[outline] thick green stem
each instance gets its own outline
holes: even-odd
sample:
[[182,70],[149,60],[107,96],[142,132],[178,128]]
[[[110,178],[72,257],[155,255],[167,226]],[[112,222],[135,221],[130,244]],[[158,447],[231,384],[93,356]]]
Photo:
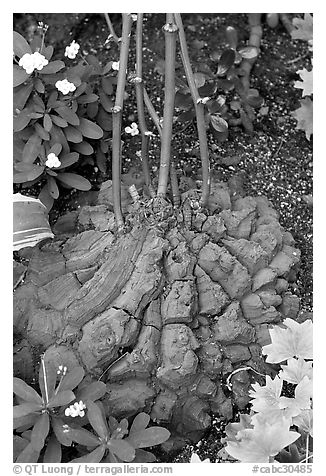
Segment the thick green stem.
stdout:
[[175,95],[175,66],[176,44],[176,38],[177,28],[174,22],[174,15],[171,13],[166,13],[166,23],[163,28],[165,35],[165,95],[164,102],[163,125],[160,162],[159,177],[157,193],[157,196],[164,198],[166,194],[167,186],[169,175],[169,170],[171,149],[172,131]]
[[206,128],[204,116],[204,105],[201,101],[195,82],[193,72],[191,66],[182,19],[180,13],[175,13],[175,21],[179,31],[179,37],[181,49],[181,54],[184,68],[191,94],[194,104],[196,115],[197,128],[199,141],[202,166],[202,187],[201,206],[206,206],[210,192],[210,172],[209,157],[207,141]]
[[174,159],[172,158],[170,165],[170,179],[172,195],[172,199],[174,207],[178,207],[180,204],[180,192],[178,182],[177,174],[174,163]]
[[137,17],[136,38],[136,77],[134,79],[136,94],[137,107],[138,121],[142,139],[141,154],[142,166],[145,182],[145,183],[152,198],[156,195],[152,186],[148,161],[148,157],[150,137],[145,118],[144,105],[144,89],[142,75],[142,46],[143,24],[143,13],[138,13]]
[[113,121],[112,138],[112,182],[113,204],[114,212],[118,229],[124,228],[123,227],[124,222],[121,207],[121,129],[122,113],[126,79],[126,74],[129,50],[130,36],[132,21],[130,14],[123,14],[122,38],[121,43],[119,63],[119,68],[117,84],[115,104],[112,110]]
[[111,36],[113,40],[117,43],[119,43],[121,39],[116,35],[115,31],[110,19],[109,15],[106,13],[104,13],[104,16],[108,26],[110,33]]

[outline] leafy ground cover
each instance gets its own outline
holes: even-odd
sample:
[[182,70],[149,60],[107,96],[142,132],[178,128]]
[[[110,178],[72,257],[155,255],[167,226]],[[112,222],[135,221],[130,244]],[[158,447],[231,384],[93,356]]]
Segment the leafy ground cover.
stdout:
[[[312,307],[312,145],[302,130],[296,129],[296,120],[290,113],[300,106],[301,91],[293,86],[300,79],[296,71],[310,67],[310,53],[306,42],[292,39],[280,24],[274,30],[265,24],[261,46],[261,51],[251,75],[251,87],[257,89],[264,102],[256,115],[253,134],[246,134],[241,127],[232,127],[227,141],[219,142],[211,130],[208,135],[213,177],[224,180],[236,175],[248,194],[266,195],[280,214],[280,223],[292,233],[301,252],[301,267],[296,282],[291,284],[291,292],[300,297],[302,310],[310,312]],[[118,61],[118,52],[115,43],[106,43],[108,32],[104,16],[77,14],[71,16],[56,14],[30,14],[15,17],[15,30],[27,36],[40,20],[50,26],[46,40],[55,47],[55,59],[60,59],[66,45],[73,40],[78,42],[84,52],[94,54],[100,59]],[[216,66],[211,56],[225,40],[224,32],[226,27],[231,25],[237,29],[240,43],[248,39],[248,28],[246,14],[185,14],[184,22],[193,65],[207,64],[213,71]],[[145,23],[144,54],[144,76],[147,90],[157,111],[162,115],[163,102],[162,63],[164,56],[161,26],[164,22],[164,16],[149,14]],[[195,125],[192,121],[176,121],[174,125],[175,136],[173,146],[179,157],[175,164],[178,175],[187,183],[201,178],[198,172],[199,159]],[[217,452],[222,448],[221,437],[225,436],[223,424],[215,419],[212,429],[198,444],[196,448],[189,446],[176,457],[175,462],[188,462],[192,453],[195,449],[202,460],[208,457],[214,462]],[[65,191],[51,210],[51,223],[67,210],[72,210],[93,199],[92,192]],[[76,170],[91,181],[94,190],[98,190],[101,183],[111,176],[110,161],[106,170],[100,170],[96,161],[91,157],[78,164]],[[124,172],[140,172],[140,163],[137,153],[140,148],[140,138],[127,133],[123,137],[124,143]],[[130,86],[127,90],[123,122],[127,127],[137,120],[134,89]],[[150,150],[150,165],[154,175],[159,164],[159,138],[154,136]],[[120,18],[117,14],[113,19],[116,31],[121,32]],[[39,191],[36,186],[31,190],[24,190],[37,195]],[[132,49],[131,60],[135,59],[135,53]],[[155,126],[149,121],[152,131]],[[161,454],[162,461],[167,457]]]

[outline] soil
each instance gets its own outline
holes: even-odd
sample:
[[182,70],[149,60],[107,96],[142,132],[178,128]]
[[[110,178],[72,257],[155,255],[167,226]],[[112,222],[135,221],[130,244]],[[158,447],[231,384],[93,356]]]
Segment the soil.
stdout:
[[[294,82],[299,79],[296,72],[303,68],[310,69],[310,53],[306,42],[293,39],[280,23],[274,30],[265,24],[260,54],[251,73],[251,86],[259,91],[268,110],[267,115],[256,115],[253,134],[248,135],[239,127],[231,128],[228,141],[219,144],[209,130],[208,133],[212,175],[224,181],[235,174],[240,174],[244,180],[244,187],[248,195],[266,195],[280,214],[280,221],[286,230],[291,232],[301,253],[301,266],[296,282],[290,284],[292,293],[300,297],[302,311],[312,312],[312,207],[310,199],[312,195],[312,141],[307,140],[303,131],[296,129],[296,122],[289,113],[299,107],[301,90],[294,88]],[[61,57],[64,47],[74,39],[81,45],[83,52],[94,54],[102,61],[119,60],[116,44],[104,44],[109,32],[104,17],[97,14],[39,14],[16,14],[14,19],[15,29],[25,35],[31,34],[38,21],[42,21],[50,26],[47,35],[47,42],[55,47],[57,58]],[[244,45],[249,36],[246,14],[184,14],[183,18],[192,63],[206,62],[210,67],[214,66],[210,54],[223,46],[225,26],[232,25],[238,30],[240,44]],[[164,92],[159,63],[164,57],[164,37],[161,28],[164,23],[164,14],[147,14],[144,28],[144,69],[143,74],[147,89],[156,110],[162,115]],[[175,122],[173,146],[177,154],[176,167],[178,175],[196,180],[200,179],[198,151],[199,147],[195,124],[186,125]],[[195,447],[190,445],[182,450],[171,462],[188,462],[192,452],[196,451],[201,459],[210,458],[211,462],[223,460],[216,453],[222,448],[221,437],[225,436],[221,422],[215,418],[212,428]],[[85,192],[63,191],[51,213],[51,223],[66,211],[78,207],[90,197]],[[140,149],[140,138],[124,134],[124,172],[133,167],[139,170],[140,164],[135,152]],[[94,190],[98,190],[102,182],[110,177],[110,164],[106,175],[99,172],[93,161],[89,161],[74,168],[92,182]],[[129,98],[125,101],[124,125],[137,120],[134,91],[130,85],[127,90]],[[150,163],[154,176],[159,164],[159,140],[156,136],[151,143]],[[121,16],[113,13],[112,20],[119,36],[121,29]],[[129,62],[134,63],[134,42]],[[27,190],[23,192],[37,194],[37,189]],[[148,118],[148,126],[155,132],[152,122]],[[167,455],[158,455],[162,461],[167,461]],[[198,50],[195,40],[203,42]]]

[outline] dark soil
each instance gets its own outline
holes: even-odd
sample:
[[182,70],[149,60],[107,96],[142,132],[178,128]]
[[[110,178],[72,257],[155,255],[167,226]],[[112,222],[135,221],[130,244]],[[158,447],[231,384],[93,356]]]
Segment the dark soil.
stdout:
[[[264,106],[268,107],[268,115],[258,115],[254,124],[255,131],[252,135],[245,134],[242,129],[235,127],[231,129],[228,141],[219,144],[209,131],[208,136],[211,158],[212,176],[226,180],[233,175],[242,173],[247,194],[266,195],[280,214],[280,221],[286,230],[291,232],[301,253],[301,267],[295,284],[291,284],[291,292],[301,297],[301,306],[304,311],[312,311],[312,207],[309,199],[312,194],[312,143],[307,140],[303,131],[296,130],[296,122],[289,113],[298,108],[302,90],[294,88],[294,82],[299,79],[296,72],[305,67],[309,70],[310,56],[306,42],[293,40],[281,24],[272,29],[265,25],[260,53],[251,75],[251,87],[256,88],[264,99]],[[53,44],[58,59],[62,56],[64,47],[74,39],[79,43],[83,52],[95,54],[102,61],[119,60],[116,44],[105,45],[108,32],[104,18],[97,14],[15,14],[15,29],[25,35],[31,34],[38,21],[42,21],[50,26],[47,36],[47,43]],[[231,25],[237,28],[241,45],[245,44],[249,33],[246,14],[184,14],[183,19],[192,61],[194,65],[204,61],[212,67],[210,53],[223,48],[225,26]],[[147,14],[145,23],[144,54],[144,78],[147,90],[157,111],[162,115],[164,94],[162,77],[157,67],[158,61],[164,58],[164,37],[161,28],[164,23],[164,14]],[[195,179],[200,178],[198,153],[199,147],[195,125],[190,123],[188,127],[183,124],[175,123],[173,146],[178,156],[176,166],[178,174]],[[212,430],[195,446],[186,447],[172,462],[188,462],[192,452],[196,451],[202,459],[209,457],[212,463],[218,460],[217,453],[222,447],[223,425],[215,418]],[[140,164],[135,152],[140,149],[140,138],[124,134],[124,171],[129,170],[131,166],[139,168]],[[52,215],[52,221],[68,209],[72,209],[84,201],[83,192],[68,192],[56,202]],[[79,164],[80,172],[91,180],[95,190],[99,188],[101,182],[110,177],[110,165],[107,176],[98,172],[96,166],[91,162]],[[137,120],[134,91],[130,85],[127,90],[129,97],[125,102],[124,125]],[[154,137],[150,154],[151,165],[154,176],[159,163],[159,139]],[[121,29],[121,20],[119,14],[114,14],[112,19],[119,36]],[[195,47],[194,40],[203,41],[202,49]],[[131,63],[135,61],[134,43],[132,43]],[[235,158],[232,165],[225,165],[231,157]],[[155,132],[152,122],[148,118],[148,126]]]

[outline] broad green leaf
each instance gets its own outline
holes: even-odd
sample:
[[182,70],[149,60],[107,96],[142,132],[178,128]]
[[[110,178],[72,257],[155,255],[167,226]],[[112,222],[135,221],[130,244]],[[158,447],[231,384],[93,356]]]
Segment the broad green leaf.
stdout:
[[226,49],[228,50],[224,50],[218,62],[218,65],[217,76],[221,76],[225,75],[228,70],[233,66],[235,59],[235,51],[232,49]]
[[80,400],[85,401],[87,400],[94,401],[102,397],[106,392],[106,386],[105,382],[97,381],[85,386],[78,391],[77,396],[77,400],[80,401]]
[[42,403],[36,403],[33,402],[29,403],[24,403],[13,407],[13,418],[16,419],[26,416],[32,413],[40,411],[42,409],[43,405]]
[[53,205],[54,201],[53,196],[52,198],[48,190],[47,183],[46,183],[40,192],[38,196],[38,198],[44,205],[47,209],[48,213],[50,211]]
[[51,129],[50,134],[51,138],[50,141],[50,145],[52,146],[57,143],[61,143],[63,150],[64,153],[68,153],[70,152],[70,148],[66,138],[61,128],[53,124],[53,126]]
[[44,116],[43,121],[43,125],[44,129],[49,133],[52,127],[52,121],[50,115],[46,113]]
[[58,96],[58,92],[59,91],[55,90],[51,92],[48,99],[47,106],[48,109],[53,107],[56,101],[57,101]]
[[56,181],[53,177],[49,176],[47,178],[48,189],[51,196],[55,199],[57,199],[59,196],[59,190]]
[[39,417],[39,413],[29,413],[29,414],[16,418],[13,419],[13,429],[18,429],[19,433],[20,431],[21,433],[22,429],[27,429],[33,426],[38,418]]
[[34,125],[35,131],[39,137],[45,141],[48,141],[50,138],[49,132],[48,132],[37,122],[36,121]]
[[18,33],[19,32],[14,31],[13,34],[13,50],[16,56],[20,58],[25,54],[27,53],[31,54],[32,52],[30,47],[28,43],[23,36]]
[[26,447],[29,443],[29,440],[28,440],[17,435],[14,435],[13,438],[13,461],[15,462],[16,459],[19,455]]
[[194,73],[194,78],[196,87],[199,88],[203,86],[204,86],[206,79],[204,74],[199,72],[195,72],[197,73]]
[[177,92],[175,96],[175,106],[182,109],[186,110],[190,107],[191,107],[193,103],[192,98],[190,94],[183,94],[179,92]]
[[57,178],[62,182],[72,188],[77,188],[75,189],[86,191],[90,190],[92,186],[90,182],[85,178],[77,174],[71,173],[60,173]]
[[72,152],[70,153],[60,157],[61,164],[60,167],[57,167],[56,170],[60,170],[69,166],[77,162],[79,158],[79,154],[76,152]]
[[97,404],[91,401],[87,401],[87,417],[90,423],[97,434],[103,439],[108,437],[110,433],[109,434],[109,429],[106,421],[102,414],[101,410],[100,409]]
[[56,115],[50,114],[50,117],[53,123],[54,124],[59,127],[62,128],[66,128],[68,126],[68,122],[64,119],[61,117]]
[[98,124],[100,127],[101,128],[106,131],[111,131],[112,129],[112,114],[107,113],[101,106],[99,109],[99,110],[96,120]]
[[16,463],[24,463],[22,464],[29,463],[37,463],[39,458],[40,452],[40,451],[35,450],[31,444],[32,443],[29,443],[16,459]]
[[253,46],[246,46],[244,47],[239,49],[238,51],[242,57],[242,58],[247,59],[253,59],[257,57],[259,53],[259,49],[257,47]]
[[[198,89],[199,95],[202,97],[209,97],[213,95],[216,91],[217,90],[217,86],[216,81],[212,81],[210,82],[206,82],[204,86]],[[189,99],[191,99],[191,96],[189,96]]]
[[279,372],[279,377],[284,380],[290,383],[295,384],[299,384],[306,375],[310,379],[312,379],[313,371],[312,366],[312,362],[308,362],[301,358],[292,358],[287,360],[287,365],[281,365],[282,371]]
[[135,452],[135,457],[132,462],[135,463],[152,463],[156,461],[157,460],[155,456],[155,455],[150,452],[146,451],[142,449],[136,449]]
[[97,102],[93,102],[95,103],[89,103],[86,108],[87,117],[91,119],[95,118],[98,112],[99,108],[99,103]]
[[56,143],[52,145],[47,154],[48,156],[50,153],[54,153],[58,157],[62,150],[62,144],[60,143]]
[[[57,378],[57,370],[53,364],[49,362],[45,362],[42,356],[39,369],[39,385],[44,401],[49,400],[53,396]],[[45,388],[46,385],[46,390]]]
[[26,163],[33,164],[36,159],[39,153],[42,141],[41,137],[37,134],[35,132],[29,139],[25,145],[22,155],[22,161]]
[[150,416],[144,412],[140,412],[140,413],[136,415],[130,428],[129,435],[137,434],[139,432],[145,429],[148,425],[150,421]]
[[64,391],[59,393],[53,396],[50,400],[48,404],[48,408],[52,408],[57,407],[64,406],[68,404],[75,399],[75,397],[74,393],[70,390],[66,390]]
[[13,87],[16,87],[20,85],[26,81],[30,76],[23,68],[17,65],[13,65]]
[[113,439],[109,441],[108,446],[111,452],[121,460],[127,462],[132,462],[135,457],[135,451],[134,447],[125,440],[120,439],[116,440]]
[[91,93],[92,94],[86,94],[82,96],[79,96],[77,100],[78,104],[86,104],[94,102],[98,100],[99,98],[99,96],[95,94]]
[[65,128],[64,133],[68,141],[75,143],[79,143],[82,142],[83,138],[82,134],[79,130],[72,126],[69,126]]
[[35,424],[32,431],[31,438],[31,444],[34,449],[39,451],[43,448],[47,434],[48,436],[50,426],[49,417],[48,413],[43,413],[39,418]]
[[31,82],[27,82],[29,83],[25,85],[21,85],[14,89],[13,98],[13,109],[16,114],[17,110],[22,111],[33,89],[33,83]]
[[83,155],[89,155],[93,154],[94,150],[92,146],[87,142],[85,141],[83,141],[80,143],[73,144],[73,149]]
[[105,111],[110,113],[111,111],[112,113],[113,102],[112,98],[107,95],[103,90],[102,87],[99,92],[99,94],[100,102]]
[[54,50],[53,46],[51,45],[48,46],[44,48],[43,47],[42,53],[49,62],[53,54]]
[[190,111],[186,111],[180,114],[177,118],[178,121],[183,123],[184,122],[188,122],[193,120],[195,116],[195,110],[193,109],[188,110]]
[[160,444],[167,440],[170,436],[170,432],[166,429],[162,427],[153,427],[140,431],[136,434],[129,435],[126,439],[134,448],[141,448],[153,446]]
[[60,463],[61,461],[62,455],[61,446],[55,435],[52,435],[49,440],[47,444],[45,452],[43,458],[43,463]]
[[101,85],[105,93],[110,96],[113,94],[113,82],[112,77],[103,77],[101,80]]
[[100,148],[98,148],[96,152],[96,163],[99,169],[102,173],[106,173],[107,170],[108,160],[107,158]]
[[13,382],[13,392],[21,398],[27,402],[34,402],[32,403],[42,404],[42,399],[40,395],[31,387],[28,385],[21,379],[14,377]]
[[210,118],[211,125],[212,125],[214,129],[218,132],[226,132],[228,129],[228,123],[221,117],[217,115],[211,115]]
[[60,384],[60,393],[64,390],[73,390],[82,380],[85,374],[85,373],[84,369],[80,366],[76,366],[78,367],[71,368],[66,374],[63,378]]
[[78,128],[84,137],[95,139],[100,139],[103,135],[103,130],[96,124],[84,118],[80,118],[80,122],[77,128]]
[[101,445],[101,442],[99,438],[89,431],[82,428],[69,428],[69,435],[73,441],[87,447],[92,447]]
[[43,101],[39,95],[38,94],[34,94],[32,97],[33,109],[34,112],[40,113],[43,115],[45,111],[45,105]]
[[49,63],[45,66],[39,72],[39,74],[51,74],[55,73],[59,71],[66,66],[64,62],[59,60],[56,60]]
[[[78,98],[80,96],[86,91],[87,87],[87,83],[84,82],[80,84],[74,92],[73,95],[74,98]],[[69,78],[66,78],[71,82],[73,82],[76,86],[77,81],[76,80],[77,78],[75,77],[74,77],[69,80]],[[78,77],[79,81],[80,83],[80,78],[79,79]]]
[[65,446],[71,446],[72,443],[72,439],[69,434],[70,431],[70,427],[66,424],[65,424],[61,418],[56,417],[52,417],[51,420],[52,427],[54,432],[57,439],[60,443],[61,444]]
[[71,460],[72,463],[100,463],[105,453],[106,449],[103,445],[101,445],[90,453],[82,457]]
[[75,113],[68,107],[66,106],[63,106],[55,108],[55,110],[62,118],[66,120],[69,124],[77,126],[80,124],[80,120],[76,113]]

